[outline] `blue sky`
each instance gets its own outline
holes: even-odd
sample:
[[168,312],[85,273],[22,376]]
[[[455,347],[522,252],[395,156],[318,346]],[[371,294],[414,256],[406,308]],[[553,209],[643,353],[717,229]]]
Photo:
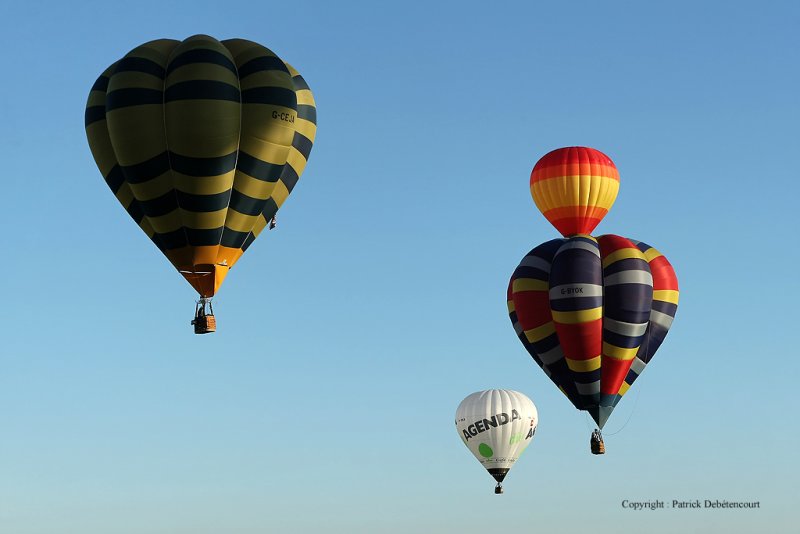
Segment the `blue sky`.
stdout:
[[[0,360],[0,531],[17,534],[94,533],[428,532],[545,531],[751,532],[767,523],[774,532],[790,532],[798,519],[797,349],[794,339],[800,255],[797,248],[798,48],[799,7],[794,2],[608,2],[509,2],[490,10],[488,3],[260,2],[102,2],[16,3],[0,21],[5,50],[0,112],[5,208],[0,211],[6,254]],[[162,37],[181,39],[197,33],[262,42],[299,69],[315,93],[320,128],[307,171],[280,213],[278,230],[262,235],[231,273],[215,302],[220,331],[208,337],[190,334],[194,293],[115,202],[94,164],[82,129],[87,92],[100,71],[140,43]],[[598,459],[588,453],[589,422],[558,393],[517,341],[505,311],[505,284],[525,252],[558,234],[536,210],[527,189],[534,161],[553,148],[587,145],[609,154],[621,172],[621,194],[596,233],[617,233],[647,242],[662,251],[676,268],[682,293],[676,320],[664,346],[606,425],[608,454]],[[453,431],[453,413],[466,394],[493,386],[523,391],[536,402],[542,420],[535,440],[507,479],[505,496],[492,495],[493,483]],[[635,512],[621,508],[622,500],[719,499],[761,501],[759,511],[668,510]]]

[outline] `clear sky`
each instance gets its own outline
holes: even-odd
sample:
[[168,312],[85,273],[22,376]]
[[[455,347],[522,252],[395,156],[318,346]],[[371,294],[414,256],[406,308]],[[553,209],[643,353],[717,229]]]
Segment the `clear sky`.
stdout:
[[[557,2],[140,2],[20,2],[5,6],[0,28],[4,48],[0,105],[5,265],[0,352],[0,532],[12,534],[126,534],[498,532],[714,532],[793,531],[800,517],[797,402],[798,196],[800,4],[791,1]],[[307,171],[281,211],[277,230],[263,234],[233,270],[215,301],[219,332],[195,337],[189,327],[195,294],[116,203],[93,163],[82,126],[86,95],[99,72],[137,45],[161,37],[182,39],[197,33],[262,42],[301,71],[317,97],[319,130]],[[666,254],[677,271],[682,292],[677,318],[663,347],[606,426],[608,455],[588,454],[589,422],[553,386],[517,341],[506,313],[505,286],[526,251],[558,234],[537,211],[527,189],[533,163],[551,149],[571,145],[593,146],[609,155],[620,169],[621,189],[615,205],[596,233],[617,233],[648,242]],[[506,480],[504,497],[492,495],[493,481],[461,443],[452,425],[456,406],[470,392],[495,387],[524,391],[538,405],[541,421],[535,440]],[[758,510],[623,510],[624,500],[760,500]]]

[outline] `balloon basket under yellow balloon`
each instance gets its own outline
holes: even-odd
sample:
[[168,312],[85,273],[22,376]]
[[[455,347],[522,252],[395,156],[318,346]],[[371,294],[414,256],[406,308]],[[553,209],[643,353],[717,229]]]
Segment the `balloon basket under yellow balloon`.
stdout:
[[201,298],[196,304],[195,318],[190,322],[194,327],[194,334],[202,334],[211,333],[216,331],[216,322],[211,304],[211,300],[207,298]]
[[206,316],[194,319],[191,324],[194,326],[194,334],[200,334],[211,333],[216,331],[216,323],[214,315],[206,315]]

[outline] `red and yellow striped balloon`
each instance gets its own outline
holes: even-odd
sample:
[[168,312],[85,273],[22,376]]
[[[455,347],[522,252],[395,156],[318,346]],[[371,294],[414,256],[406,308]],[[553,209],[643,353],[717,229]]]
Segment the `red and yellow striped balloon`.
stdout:
[[581,234],[590,234],[607,213],[615,201],[619,187],[619,174],[612,160],[600,151],[585,147],[567,147],[552,151],[541,158],[533,168],[530,180],[530,189],[534,202],[547,219],[565,237]]

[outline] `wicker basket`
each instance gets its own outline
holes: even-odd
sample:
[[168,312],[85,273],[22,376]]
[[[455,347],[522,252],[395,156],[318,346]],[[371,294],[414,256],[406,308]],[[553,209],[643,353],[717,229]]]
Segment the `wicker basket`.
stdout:
[[598,455],[605,454],[605,449],[603,440],[597,440],[593,438],[591,441],[591,450],[592,454]]
[[197,317],[191,322],[194,326],[194,334],[202,334],[214,332],[216,331],[216,321],[214,315],[202,315]]

